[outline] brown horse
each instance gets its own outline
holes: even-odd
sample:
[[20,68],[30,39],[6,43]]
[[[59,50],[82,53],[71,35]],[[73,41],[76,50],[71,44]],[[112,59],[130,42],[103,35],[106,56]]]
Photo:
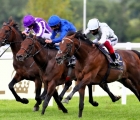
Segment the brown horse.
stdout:
[[[8,23],[4,23],[1,29],[0,30],[0,46],[5,46],[3,45],[9,44],[11,48],[13,55],[13,66],[16,72],[12,80],[9,84],[9,88],[13,94],[16,100],[17,101],[26,104],[29,102],[28,99],[24,98],[20,98],[14,89],[13,85],[14,86],[17,83],[25,79],[27,80],[34,81],[35,83],[35,100],[37,101],[34,107],[34,111],[38,111],[39,109],[39,105],[41,104],[42,98],[46,95],[46,91],[44,88],[44,91],[41,96],[40,96],[42,84],[42,75],[40,74],[40,70],[34,61],[33,58],[30,58],[24,61],[25,62],[17,61],[16,58],[16,54],[19,50],[21,45],[21,42],[24,40],[25,36],[23,38],[23,36],[19,30],[16,22],[11,18],[10,18]],[[67,110],[65,109],[60,101],[56,89],[53,96],[55,100],[60,108],[65,111]]]
[[[67,66],[68,63],[66,61],[65,64],[59,65],[56,62],[55,57],[57,53],[58,50],[54,49],[50,49],[49,47],[45,48],[37,41],[42,41],[42,40],[35,38],[27,37],[21,44],[21,48],[17,54],[17,56],[16,54],[18,60],[22,61],[31,56],[33,56],[34,59],[38,66],[41,68],[43,76],[43,81],[46,86],[47,92],[47,94],[44,101],[43,105],[42,114],[44,114],[45,110],[47,107],[50,99],[53,94],[54,90],[55,90],[56,86],[63,84],[67,82],[65,78],[67,77],[67,74],[69,69]],[[98,104],[97,102],[93,101],[92,96],[92,85],[88,84],[90,85],[87,85],[89,89],[89,101],[93,106],[97,106]],[[103,84],[103,85],[100,86],[106,91],[107,91],[110,96],[111,98],[112,96],[112,102],[114,99],[114,102],[121,98],[119,97],[117,97],[112,94],[106,86],[108,86]],[[75,73],[73,68],[71,75],[71,79],[74,79],[75,77]],[[45,45],[46,47],[46,44]]]
[[[79,91],[80,96],[79,107],[79,117],[82,117],[82,112],[84,108],[84,96],[85,86],[89,84],[98,84],[102,83],[102,80],[104,77],[108,68],[108,61],[105,56],[97,47],[92,45],[91,41],[85,38],[81,32],[77,32],[75,33],[71,33],[71,35],[67,35],[62,41],[60,44],[60,49],[57,54],[56,57],[58,64],[62,65],[63,62],[68,58],[74,54],[77,59],[77,63],[75,68],[75,72],[77,77],[77,84],[74,88],[72,92],[69,94],[65,100],[67,102],[71,99],[75,92]],[[117,51],[121,56],[123,60],[123,70],[114,69],[110,69],[110,72],[108,78],[104,81],[108,83],[112,82],[117,81],[121,82],[124,86],[128,87],[137,97],[140,102],[140,54],[140,53],[136,51],[128,50],[117,50]]]

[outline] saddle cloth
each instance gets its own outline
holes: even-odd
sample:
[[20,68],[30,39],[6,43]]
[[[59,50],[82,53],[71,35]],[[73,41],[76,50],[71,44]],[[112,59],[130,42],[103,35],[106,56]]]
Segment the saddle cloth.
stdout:
[[122,58],[116,50],[115,53],[115,54],[118,61],[120,65],[118,66],[117,67],[114,63],[114,66],[113,63],[112,65],[113,61],[108,51],[106,50],[104,50],[106,49],[101,46],[97,46],[100,51],[104,54],[107,59],[109,63],[111,68],[116,69],[123,70],[123,62]]

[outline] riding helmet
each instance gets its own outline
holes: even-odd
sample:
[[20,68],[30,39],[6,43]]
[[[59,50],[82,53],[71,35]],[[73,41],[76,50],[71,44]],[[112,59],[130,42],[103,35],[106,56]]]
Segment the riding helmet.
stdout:
[[89,30],[95,30],[99,28],[99,20],[95,18],[91,19],[90,19],[87,26]]
[[53,26],[58,25],[61,20],[61,18],[60,17],[56,15],[52,15],[49,19],[48,22],[49,26]]
[[31,25],[35,22],[35,18],[31,15],[26,15],[23,19],[23,23],[24,27],[27,27]]

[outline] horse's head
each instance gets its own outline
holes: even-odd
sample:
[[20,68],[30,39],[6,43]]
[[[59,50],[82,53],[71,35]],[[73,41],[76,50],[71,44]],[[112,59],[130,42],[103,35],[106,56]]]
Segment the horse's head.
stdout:
[[34,37],[26,37],[25,39],[21,44],[21,45],[20,49],[16,55],[17,60],[19,61],[23,61],[27,58],[31,56],[33,56],[33,55],[35,51],[34,47],[35,49],[36,36],[32,36]]
[[76,41],[75,42],[76,37],[75,39],[75,33],[72,35],[68,36],[68,35],[65,37],[63,39],[60,44],[60,49],[57,53],[56,58],[56,60],[58,64],[62,64],[64,61],[64,60],[68,59],[74,54],[77,49],[77,47],[75,43]]
[[[18,30],[17,23],[16,24],[12,18],[9,18],[9,22],[8,23],[4,22],[2,28],[0,30],[0,46],[3,46],[7,44],[13,43],[13,40],[16,40],[16,42],[21,41],[19,39],[22,37],[24,37],[20,34],[22,33]],[[20,38],[19,37],[20,35]]]

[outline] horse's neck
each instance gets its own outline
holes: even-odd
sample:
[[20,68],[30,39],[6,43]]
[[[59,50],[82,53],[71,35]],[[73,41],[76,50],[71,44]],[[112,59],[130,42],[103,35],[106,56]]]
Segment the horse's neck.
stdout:
[[81,45],[79,49],[75,52],[75,56],[79,62],[79,63],[83,64],[87,61],[85,60],[90,56],[88,55],[92,55],[90,53],[94,51],[95,53],[94,52],[93,57],[96,53],[97,49],[98,48],[90,46],[84,43],[81,43]]
[[20,37],[16,36],[18,37],[13,37],[12,40],[11,45],[10,43],[11,50],[13,54],[13,56],[16,56],[16,53],[20,50],[21,44],[22,40],[23,41],[22,37],[18,36]]
[[34,54],[34,58],[33,56],[34,60],[39,67],[42,68],[48,65],[48,62],[51,60],[55,60],[55,56],[57,52],[58,51],[54,50],[47,49],[40,45],[36,45],[35,48],[35,52],[39,51],[41,52],[38,52],[35,56]]

